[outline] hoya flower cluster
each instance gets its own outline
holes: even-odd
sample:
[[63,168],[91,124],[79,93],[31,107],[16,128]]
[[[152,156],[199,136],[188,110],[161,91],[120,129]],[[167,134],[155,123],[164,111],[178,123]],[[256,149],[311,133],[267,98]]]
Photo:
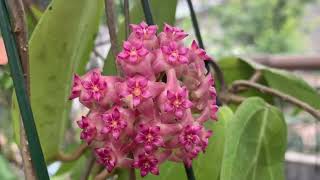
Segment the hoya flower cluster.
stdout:
[[190,47],[185,47],[182,41],[187,35],[182,29],[165,24],[163,31],[157,35],[157,26],[153,25],[149,26],[144,22],[137,25],[131,24],[132,32],[127,41],[123,42],[123,49],[117,56],[117,60],[122,76],[103,76],[97,68],[82,76],[75,75],[70,99],[79,98],[80,102],[90,109],[90,113],[77,122],[82,131],[80,138],[87,143],[94,149],[97,161],[107,168],[109,172],[116,168],[133,167],[139,169],[142,177],[150,173],[159,175],[159,164],[167,160],[177,162],[183,162],[190,166],[192,161],[201,151],[205,151],[209,138],[212,134],[211,130],[206,130],[203,123],[210,119],[216,120],[216,93],[213,79],[206,69],[204,61],[210,59],[204,50],[198,47],[197,43],[193,41]]

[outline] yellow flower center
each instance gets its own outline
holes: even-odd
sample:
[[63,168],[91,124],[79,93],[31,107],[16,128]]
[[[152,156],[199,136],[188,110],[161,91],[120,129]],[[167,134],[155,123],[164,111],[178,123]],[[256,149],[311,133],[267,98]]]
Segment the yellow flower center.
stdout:
[[138,87],[136,87],[133,91],[133,95],[136,96],[140,96],[141,94],[142,93],[140,88]]
[[181,104],[181,102],[177,99],[173,102],[174,106],[179,107]]
[[92,89],[93,89],[94,92],[98,92],[99,90],[99,89],[95,84]]
[[116,122],[118,121],[112,121],[111,123],[111,127],[116,127],[118,123]]

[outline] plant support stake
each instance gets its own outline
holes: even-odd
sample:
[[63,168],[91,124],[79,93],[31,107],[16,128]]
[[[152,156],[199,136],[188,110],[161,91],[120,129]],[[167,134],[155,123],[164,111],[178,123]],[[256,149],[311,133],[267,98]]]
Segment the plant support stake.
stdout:
[[22,69],[14,36],[11,29],[10,16],[9,9],[5,1],[6,0],[0,0],[0,26],[6,49],[9,61],[10,70],[11,72],[19,106],[20,111],[22,118],[28,141],[33,165],[35,169],[38,180],[48,180],[49,178],[43,154],[36,129],[33,116],[31,107],[27,93]]

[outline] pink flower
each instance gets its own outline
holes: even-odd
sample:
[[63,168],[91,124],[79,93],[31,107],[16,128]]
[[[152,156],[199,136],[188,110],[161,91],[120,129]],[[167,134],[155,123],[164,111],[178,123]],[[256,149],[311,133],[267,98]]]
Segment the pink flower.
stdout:
[[133,99],[133,103],[134,107],[138,106],[142,101],[151,97],[151,94],[148,89],[148,80],[145,78],[143,77],[139,77],[141,78],[132,78],[128,79],[127,84],[128,90],[131,95],[132,95]]
[[187,36],[189,35],[186,33],[181,29],[180,28],[171,26],[167,24],[165,24],[163,30],[168,39],[170,39],[174,41],[179,41],[183,39]]
[[82,119],[78,121],[77,122],[78,126],[82,129],[82,131],[80,135],[80,139],[84,140],[85,141],[89,144],[90,144],[95,137],[97,133],[96,127],[90,123],[90,119],[88,117],[82,116]]
[[84,89],[85,97],[84,95],[85,100],[91,100],[100,101],[103,97],[106,91],[107,87],[107,83],[102,77],[100,73],[100,71],[91,71],[88,76],[88,77],[83,79],[81,82]]
[[127,127],[127,123],[125,120],[121,119],[121,115],[120,112],[117,107],[115,107],[112,112],[102,114],[102,119],[104,123],[104,127],[102,128],[101,133],[106,134],[112,133],[113,138],[118,139],[120,135],[121,132]]
[[69,96],[69,100],[79,97],[81,92],[82,87],[81,82],[81,81],[80,77],[76,74],[74,74],[73,81],[73,83],[70,98]]
[[117,168],[128,168],[132,167],[140,169],[141,176],[145,176],[150,172],[155,175],[159,174],[159,165],[166,161],[185,162],[189,167],[200,152],[205,152],[212,134],[211,130],[206,130],[204,123],[210,119],[217,120],[216,92],[214,86],[214,80],[205,67],[205,60],[210,59],[205,51],[199,47],[194,40],[190,48],[186,48],[181,41],[188,35],[181,29],[165,24],[164,31],[157,35],[157,26],[148,26],[145,22],[130,25],[132,32],[123,44],[123,49],[117,56],[117,66],[121,75],[113,76],[103,76],[98,69],[94,69],[82,76],[74,75],[70,99],[79,97],[79,101],[90,110],[87,116],[76,122],[82,130],[80,136],[83,141],[87,142],[94,151],[97,161],[104,166],[110,172]]
[[133,166],[133,167],[141,169],[140,170],[141,176],[143,177],[147,175],[150,172],[155,175],[158,175],[159,173],[158,165],[159,161],[158,160],[154,155],[145,153],[143,153],[138,155],[138,159],[134,161]]
[[187,125],[179,136],[179,142],[183,145],[184,149],[188,152],[191,152],[195,157],[201,150],[201,138],[200,138],[202,126],[193,126]]
[[135,24],[130,24],[130,26],[133,32],[137,38],[142,39],[151,39],[154,35],[155,37],[156,32],[158,28],[156,25],[152,25],[148,26],[145,22],[141,22],[141,23],[137,25]]
[[118,59],[123,60],[131,64],[136,64],[141,62],[148,53],[149,53],[147,49],[143,47],[142,43],[138,43],[134,44],[128,41],[125,41],[123,45],[123,50],[117,55]]
[[174,113],[176,117],[181,118],[183,117],[185,110],[191,107],[192,106],[192,102],[187,99],[187,89],[184,87],[177,92],[175,92],[168,90],[167,93],[167,101],[165,102],[164,109],[166,112],[170,112]]
[[150,152],[155,150],[159,147],[163,145],[163,140],[160,134],[160,128],[159,126],[149,127],[141,124],[140,126],[140,130],[138,132],[137,136],[135,137],[135,141],[138,143],[143,145],[145,150],[149,153]]
[[95,154],[97,158],[97,161],[101,164],[105,166],[109,173],[113,170],[117,163],[117,159],[115,154],[110,147],[105,147],[101,148],[96,148],[95,150]]
[[163,45],[161,48],[163,54],[165,54],[167,62],[171,64],[184,64],[188,63],[188,49],[181,46],[179,47],[177,43],[173,41],[172,41],[167,45]]
[[191,55],[191,59],[195,60],[199,59],[197,60],[207,60],[211,58],[209,57],[204,49],[200,48],[195,40],[193,40],[191,46],[190,51]]

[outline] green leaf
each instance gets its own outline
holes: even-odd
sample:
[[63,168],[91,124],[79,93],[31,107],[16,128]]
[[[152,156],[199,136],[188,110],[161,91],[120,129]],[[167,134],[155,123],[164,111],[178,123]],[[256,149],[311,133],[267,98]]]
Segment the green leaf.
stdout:
[[3,180],[15,180],[17,179],[16,175],[14,175],[12,170],[9,166],[9,162],[0,154],[0,179]]
[[68,115],[70,103],[68,101],[68,97],[70,90],[72,75],[75,71],[79,69],[79,63],[83,57],[88,57],[90,52],[88,48],[93,43],[95,35],[97,31],[100,18],[103,12],[103,0],[99,0],[95,2],[84,0],[55,0],[50,4],[40,20],[34,31],[29,44],[31,91],[31,102],[40,139],[44,154],[47,161],[53,160],[58,150],[65,131],[65,126]]
[[209,129],[213,130],[213,135],[210,139],[210,141],[205,154],[200,154],[197,159],[193,161],[193,167],[195,175],[197,180],[219,180],[220,172],[221,171],[222,159],[224,150],[225,138],[225,134],[227,127],[228,122],[233,118],[233,113],[231,109],[226,106],[222,106],[224,107],[219,108],[218,117],[218,122],[208,122],[211,124],[207,124]]
[[[224,74],[225,80],[227,85],[231,85],[234,81],[239,80],[249,80],[253,74],[254,74],[256,69],[254,68],[257,66],[254,66],[243,59],[242,58],[234,57],[223,57],[217,61]],[[270,95],[264,94],[254,89],[249,89],[245,91],[238,94],[245,97],[257,96],[261,97],[269,103],[273,103],[272,97]],[[260,81],[261,81],[261,83],[265,85],[266,81],[263,76]],[[220,85],[218,81],[216,81],[217,83],[217,89],[220,89]],[[233,109],[239,105],[235,104],[234,104],[230,107],[233,107]]]
[[[158,1],[150,1],[151,10],[155,24],[157,24],[159,28],[159,30],[162,30],[163,26],[163,22],[164,23],[174,24],[175,20],[175,15],[177,3],[177,0],[160,0],[162,1],[156,0]],[[134,1],[130,1],[130,3],[132,2],[133,6],[132,10],[130,12],[130,22],[134,24],[140,23],[140,22],[145,20],[143,11],[140,0],[134,0]],[[110,50],[106,59],[104,67],[103,72],[108,75],[112,75],[116,74],[116,69],[115,60]],[[125,39],[125,26],[124,22],[121,22],[118,29],[118,43],[119,47],[122,47],[122,43]]]
[[228,124],[228,129],[226,133],[225,148],[223,159],[221,175],[221,179],[226,180],[257,180],[255,179],[264,180],[279,180],[284,179],[284,154],[286,149],[287,137],[287,133],[286,126],[283,115],[278,109],[268,104],[261,98],[253,97],[254,98],[249,98],[243,102],[235,113],[234,117]]

